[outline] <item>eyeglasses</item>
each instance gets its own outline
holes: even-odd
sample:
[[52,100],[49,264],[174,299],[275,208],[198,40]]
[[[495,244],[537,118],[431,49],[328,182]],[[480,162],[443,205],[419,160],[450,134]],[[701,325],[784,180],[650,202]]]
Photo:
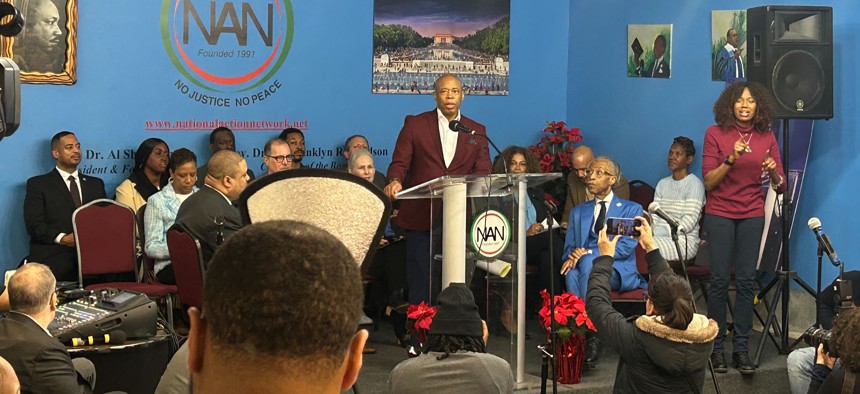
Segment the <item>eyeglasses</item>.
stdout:
[[593,174],[597,177],[601,177],[605,175],[610,176],[614,176],[616,175],[608,172],[606,172],[601,169],[594,170],[590,169],[586,169],[585,172],[586,176],[590,176],[589,177]]
[[295,160],[295,156],[293,155],[285,155],[275,156],[267,155],[265,156],[274,159],[277,163],[282,164],[285,162],[291,162]]

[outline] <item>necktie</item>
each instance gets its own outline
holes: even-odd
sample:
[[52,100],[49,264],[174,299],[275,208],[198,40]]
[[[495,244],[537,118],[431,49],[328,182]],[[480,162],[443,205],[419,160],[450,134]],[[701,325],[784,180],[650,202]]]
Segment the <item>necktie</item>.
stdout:
[[74,176],[70,175],[68,178],[69,182],[69,188],[71,196],[76,208],[82,205],[80,193],[77,183]]
[[594,228],[593,229],[595,233],[599,233],[599,231],[603,228],[605,220],[606,212],[606,201],[600,201],[600,210],[596,220],[594,224]]

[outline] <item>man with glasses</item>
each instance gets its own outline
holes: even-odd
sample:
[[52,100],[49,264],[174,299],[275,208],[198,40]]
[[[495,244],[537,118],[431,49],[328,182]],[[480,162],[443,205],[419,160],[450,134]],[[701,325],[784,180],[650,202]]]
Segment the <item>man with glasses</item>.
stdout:
[[294,157],[291,153],[291,150],[289,144],[281,138],[273,138],[266,143],[264,149],[264,156],[263,161],[267,168],[266,175],[281,171],[289,170],[291,169]]
[[[642,215],[643,209],[639,204],[617,197],[612,189],[621,178],[621,167],[612,159],[603,155],[592,161],[585,171],[587,188],[594,198],[573,208],[568,217],[568,231],[566,232],[564,253],[561,257],[562,264],[561,274],[565,276],[568,291],[585,300],[588,279],[592,269],[594,259],[600,255],[597,246],[599,230],[604,227],[607,218],[632,218]],[[631,237],[621,237],[616,246],[610,284],[612,291],[628,291],[640,288],[644,288],[648,285],[638,273],[634,252],[637,241]],[[586,363],[592,366],[597,362],[600,350],[600,341],[594,334],[586,339]]]
[[242,223],[239,210],[232,204],[246,187],[249,180],[246,161],[239,153],[227,150],[222,150],[214,154],[207,164],[208,173],[206,174],[204,187],[190,196],[181,204],[176,217],[176,223],[182,223],[199,240],[204,264],[208,264],[218,246],[227,238],[242,227]]
[[[387,176],[389,182],[383,191],[393,200],[400,191],[444,175],[490,174],[491,166],[486,139],[480,136],[454,132],[449,129],[449,122],[456,120],[484,137],[487,133],[484,126],[462,115],[460,109],[464,94],[462,82],[454,74],[445,74],[436,79],[434,95],[436,109],[414,116],[407,116],[396,142]],[[431,249],[430,231],[441,228],[441,220],[435,223],[430,222],[431,203],[434,212],[441,212],[441,199],[400,200],[399,212],[394,224],[406,230],[407,250],[407,283],[410,303],[432,302],[433,295],[441,291],[441,262],[432,260],[430,250],[441,250],[441,236],[434,236],[435,244]]]
[[[585,172],[594,159],[594,154],[591,148],[585,145],[581,145],[575,148],[571,157],[573,168],[567,179],[567,194],[562,221],[562,227],[567,228],[567,219],[572,208],[587,201],[593,200],[594,196],[589,191],[587,185],[587,177]],[[613,188],[613,193],[619,197],[625,199],[629,199],[629,189],[628,180],[621,175],[618,182]]]
[[[236,152],[235,137],[231,129],[222,126],[216,128],[210,133],[209,142],[210,151],[213,155],[217,152],[224,150]],[[207,172],[207,166],[203,165],[197,169],[198,179],[195,185],[199,188],[203,188]],[[248,169],[247,173],[250,182],[256,178],[252,170]]]

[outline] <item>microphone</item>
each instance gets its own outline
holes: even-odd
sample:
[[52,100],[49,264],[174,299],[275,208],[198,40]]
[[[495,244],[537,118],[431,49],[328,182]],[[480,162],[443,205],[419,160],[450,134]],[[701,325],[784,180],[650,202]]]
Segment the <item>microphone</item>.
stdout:
[[474,130],[472,130],[461,123],[460,121],[456,120],[452,120],[449,124],[449,129],[456,132],[460,132],[468,134],[474,135],[476,134]]
[[107,344],[118,345],[125,343],[126,339],[126,333],[121,330],[114,330],[107,334],[96,336],[89,336],[86,338],[72,338],[70,342],[71,346],[76,347]]
[[489,137],[483,134],[478,134],[473,130],[467,127],[457,120],[453,120],[449,122],[449,129],[456,132],[463,133],[480,136],[487,140],[488,142],[494,149],[502,160],[504,165],[504,169],[507,181],[507,185],[506,185],[501,189],[507,188],[512,186],[513,184],[512,178],[509,172],[508,165],[507,161],[498,148],[492,141]]
[[652,202],[648,207],[648,211],[653,214],[655,214],[661,218],[668,223],[670,227],[678,229],[679,225],[678,221],[669,216],[665,211],[663,211],[657,202]]
[[821,225],[821,221],[816,217],[811,217],[808,221],[807,226],[815,233],[820,249],[827,254],[834,266],[840,266],[842,263],[832,245],[828,236],[824,232]]

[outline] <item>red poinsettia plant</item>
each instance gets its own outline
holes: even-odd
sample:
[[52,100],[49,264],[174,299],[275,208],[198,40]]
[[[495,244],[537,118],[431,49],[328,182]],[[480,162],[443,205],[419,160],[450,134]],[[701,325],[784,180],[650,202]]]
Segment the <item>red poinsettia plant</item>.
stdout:
[[544,190],[556,205],[563,203],[566,192],[566,179],[573,167],[571,159],[575,145],[583,139],[579,128],[569,128],[564,121],[550,121],[543,130],[539,140],[536,144],[529,146],[529,149],[539,161],[542,172],[547,173],[560,172],[564,175],[559,179],[545,184]]
[[407,329],[409,333],[417,335],[419,343],[424,343],[426,340],[426,334],[429,329],[436,312],[437,308],[422,301],[419,305],[409,305],[407,312]]
[[[588,330],[596,332],[596,328],[587,314],[584,301],[572,293],[567,292],[555,296],[555,310],[552,316],[558,325],[558,333],[562,340],[566,340],[572,335],[580,335],[585,334]],[[540,292],[543,302],[543,306],[539,313],[540,322],[545,328],[550,329],[551,324],[550,305],[550,296],[545,289]]]

